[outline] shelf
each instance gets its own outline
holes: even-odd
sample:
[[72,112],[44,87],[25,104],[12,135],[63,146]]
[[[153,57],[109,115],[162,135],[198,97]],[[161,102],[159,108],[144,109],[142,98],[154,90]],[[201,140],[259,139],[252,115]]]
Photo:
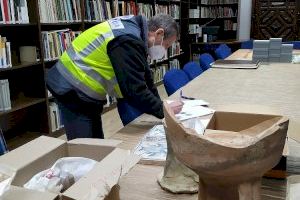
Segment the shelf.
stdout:
[[182,2],[178,1],[170,0],[170,4],[180,4]]
[[21,64],[6,68],[0,68],[0,72],[8,71],[12,71],[17,69],[30,67],[33,66],[41,65],[41,62],[34,62],[36,63],[31,63]]
[[223,4],[199,4],[199,6],[209,6],[207,7],[212,6],[238,6],[238,1],[237,3],[233,3]]
[[92,22],[85,21],[84,24],[91,25],[96,25],[103,22],[104,21],[100,21],[96,22],[98,21]]
[[183,55],[184,53],[183,51],[182,53],[175,55],[169,57],[169,61],[171,59],[175,59]]
[[53,23],[41,23],[41,26],[60,26],[75,25],[80,25],[83,23],[81,22],[57,22]]
[[167,0],[163,1],[165,0],[156,0],[156,2],[155,3],[159,5],[169,5],[169,1]]
[[23,97],[11,102],[12,103],[12,109],[6,111],[2,111],[0,112],[0,116],[13,112],[19,110],[35,105],[40,103],[45,102],[45,98],[33,98],[27,97]]
[[45,64],[57,62],[59,59],[53,59],[55,60],[50,60],[44,61]]
[[22,23],[24,24],[20,23],[22,24],[0,24],[0,27],[28,27],[35,26],[38,24],[36,23]]

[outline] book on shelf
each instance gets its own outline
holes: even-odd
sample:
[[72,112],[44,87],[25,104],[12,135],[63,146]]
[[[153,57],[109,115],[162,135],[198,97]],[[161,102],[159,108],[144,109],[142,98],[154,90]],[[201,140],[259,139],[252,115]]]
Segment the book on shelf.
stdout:
[[175,19],[180,19],[180,6],[178,5],[173,5],[175,4],[171,5],[170,5],[169,9],[170,7],[170,15]]
[[73,31],[69,29],[63,29],[63,30],[43,31],[42,32],[42,36],[43,48],[45,57],[45,61],[54,60],[58,59],[65,50],[70,46],[72,41],[82,32],[80,31]]
[[118,2],[119,4],[119,14],[120,16],[129,15],[137,15],[137,6],[135,2],[133,1],[120,1]]
[[170,60],[169,63],[170,69],[180,69],[180,64],[178,59],[172,59],[174,60]]
[[51,127],[51,131],[53,132],[59,130],[64,127],[63,123],[62,122],[61,116],[61,112],[58,107],[58,105],[54,102],[50,102],[49,105],[50,115]]
[[214,5],[229,4],[234,4],[238,3],[238,0],[201,0],[201,4],[208,5]]
[[220,18],[237,17],[238,13],[237,9],[233,9],[230,7],[223,7],[220,6],[216,7],[201,7],[201,18]]
[[224,20],[224,29],[225,31],[230,30],[236,31],[237,29],[237,23],[236,23],[231,20]]
[[157,83],[163,80],[163,78],[167,71],[168,67],[168,65],[166,64],[162,64],[164,65],[161,65],[151,69],[153,77],[154,84],[155,83]]
[[111,6],[110,2],[103,0],[85,0],[85,21],[90,22],[101,22],[112,18],[112,15],[110,6]]
[[12,67],[11,52],[11,46],[10,42],[7,41],[6,37],[2,37],[0,34],[0,68],[7,68]]
[[70,22],[68,23],[75,22],[80,22],[81,20],[81,7],[80,0],[39,0],[38,3],[39,6],[40,20],[41,23],[65,23]]
[[148,19],[150,19],[153,15],[153,8],[151,4],[137,3],[137,7],[138,15],[143,15]]
[[17,0],[19,1],[13,0],[0,0],[0,24],[12,24],[29,23],[28,9],[27,4],[27,0]]
[[9,83],[8,79],[2,79],[4,80],[0,80],[0,111],[6,111],[11,109],[11,103],[10,94]]
[[196,9],[189,9],[189,18],[196,18],[196,19],[200,17],[200,8],[198,5]]
[[181,49],[180,48],[180,43],[178,42],[174,42],[168,50],[169,57],[175,56],[180,54]]
[[168,6],[166,5],[161,5],[155,4],[155,11],[156,15],[159,14],[169,14],[168,10]]

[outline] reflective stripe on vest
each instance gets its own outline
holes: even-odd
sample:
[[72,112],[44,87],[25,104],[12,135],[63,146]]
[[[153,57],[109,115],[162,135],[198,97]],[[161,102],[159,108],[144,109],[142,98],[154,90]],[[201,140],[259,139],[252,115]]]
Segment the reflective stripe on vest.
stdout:
[[116,97],[121,98],[122,96],[113,68],[107,53],[107,45],[114,37],[111,29],[108,23],[104,22],[88,30],[73,41],[71,47],[61,56],[60,61],[57,66],[61,74],[74,86],[89,96],[95,99],[102,100],[106,100],[106,94]]

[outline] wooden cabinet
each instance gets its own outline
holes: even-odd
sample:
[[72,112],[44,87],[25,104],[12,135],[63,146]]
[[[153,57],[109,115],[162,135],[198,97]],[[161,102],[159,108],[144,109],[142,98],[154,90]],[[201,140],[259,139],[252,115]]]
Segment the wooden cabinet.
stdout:
[[282,40],[289,41],[300,40],[300,6],[299,8],[300,0],[254,0],[253,3],[252,34],[252,38],[259,39],[268,39],[272,37],[280,37],[284,39]]

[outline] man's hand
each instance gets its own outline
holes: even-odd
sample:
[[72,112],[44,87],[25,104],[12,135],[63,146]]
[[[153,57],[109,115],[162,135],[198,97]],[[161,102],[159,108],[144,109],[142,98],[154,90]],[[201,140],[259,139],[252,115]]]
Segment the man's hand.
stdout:
[[178,114],[182,109],[184,103],[181,101],[173,101],[173,102],[169,104],[169,105],[174,113],[174,114]]

